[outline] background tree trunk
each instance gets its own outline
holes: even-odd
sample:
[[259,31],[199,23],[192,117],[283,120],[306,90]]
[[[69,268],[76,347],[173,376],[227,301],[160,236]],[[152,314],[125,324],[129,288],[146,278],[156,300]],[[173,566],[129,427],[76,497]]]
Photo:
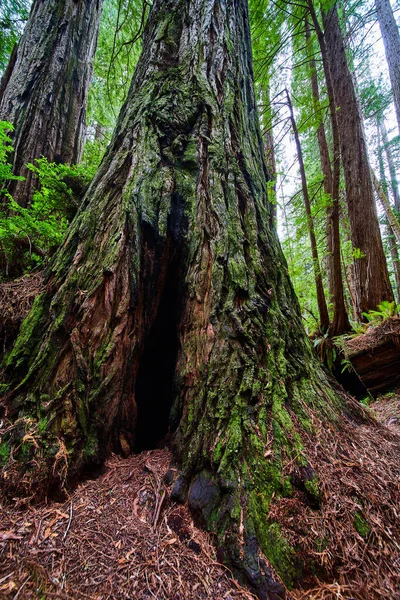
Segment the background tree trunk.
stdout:
[[[328,147],[323,119],[319,113],[320,121],[317,130],[317,136],[320,159],[321,168],[324,179],[324,192],[332,198],[332,172]],[[332,217],[332,206],[328,206],[326,218],[326,231],[327,247],[326,266],[329,294],[329,303],[333,300],[335,294],[335,290],[333,278],[333,240]],[[317,114],[321,111],[317,73],[315,60],[311,58],[311,85],[313,97],[314,109]]]
[[[320,161],[323,178],[324,193],[332,198],[332,190],[333,178],[328,144],[326,137],[323,116],[321,113],[321,108],[318,79],[316,62],[310,40],[311,36],[310,26],[307,16],[305,22],[305,31],[306,43],[308,50],[308,56],[310,63],[310,79],[313,101],[313,106],[316,117],[318,119],[317,136]],[[333,300],[335,292],[333,277],[333,246],[332,223],[331,219],[332,213],[331,206],[328,206],[326,217],[326,234],[327,244],[326,271],[328,284],[329,298],[329,303]]]
[[398,129],[400,134],[400,37],[398,28],[391,7],[390,0],[375,0],[375,4],[380,28],[384,45],[393,95],[393,100],[395,107]]
[[277,175],[276,164],[275,147],[272,120],[272,108],[270,94],[271,92],[269,83],[262,97],[263,105],[263,121],[265,128],[264,136],[266,164],[270,183],[269,194],[269,200],[272,204],[271,211],[271,226],[277,228],[277,206],[276,183]]
[[387,221],[389,223],[390,227],[396,238],[400,247],[400,225],[398,220],[396,216],[393,211],[388,198],[381,184],[377,178],[374,172],[372,170],[372,174],[375,190],[380,201]]
[[34,176],[24,165],[43,155],[51,162],[75,163],[79,162],[82,150],[86,101],[91,78],[101,12],[102,0],[64,0],[57,2],[48,2],[44,0],[34,0],[27,25],[9,69],[5,73],[0,96],[0,119],[10,121],[15,129],[13,136],[14,153],[13,168],[15,173],[26,177],[25,181],[10,182],[8,189],[18,203],[22,206],[29,204],[34,186]]
[[304,162],[297,126],[290,97],[286,89],[286,95],[292,129],[295,141],[297,155],[302,185],[302,191],[307,220],[307,224],[310,240],[311,250],[313,261],[313,267],[319,316],[319,324],[321,332],[326,332],[329,328],[329,316],[325,296],[319,259],[316,239],[310,201],[308,191]]
[[[391,187],[395,208],[396,203],[399,199],[397,181],[391,154],[388,144],[387,134],[382,119],[377,119],[377,145],[379,169],[380,184],[383,189],[384,194],[388,192],[388,187],[386,179],[383,152],[385,151],[387,158],[391,180]],[[395,284],[396,299],[400,304],[400,260],[398,248],[396,242],[396,236],[387,217],[386,222],[387,237],[391,258]],[[390,211],[393,219],[393,211]]]
[[[307,459],[302,433],[312,431],[316,417],[337,428],[343,410],[356,414],[330,386],[303,330],[299,309],[275,231],[270,227],[271,207],[267,200],[267,173],[252,80],[251,49],[246,0],[154,0],[146,27],[142,53],[112,141],[65,241],[47,271],[47,290],[38,298],[7,361],[4,403],[11,423],[3,440],[12,448],[7,478],[1,483],[12,492],[40,491],[62,483],[101,461],[112,450],[125,453],[156,446],[168,431],[182,473],[174,485],[173,498],[187,499],[198,521],[214,534],[220,558],[256,589],[261,598],[273,600],[284,596],[283,587],[272,580],[260,548],[289,586],[301,572],[301,559],[268,514],[271,498],[292,494],[294,485],[318,505],[318,481]],[[20,443],[32,439],[30,462]]]
[[[327,215],[328,225],[328,249],[332,253],[330,266],[331,270],[331,284],[334,308],[334,317],[330,329],[330,335],[335,336],[350,331],[351,329],[345,304],[341,262],[340,223],[339,200],[340,172],[340,141],[336,107],[334,95],[334,87],[324,35],[319,23],[312,1],[308,3],[310,13],[317,35],[320,48],[328,95],[330,120],[332,133],[332,145],[333,163],[331,168],[329,153],[324,127],[318,130],[318,140],[320,152],[321,167],[325,178],[324,183],[326,192],[331,194],[332,203]],[[314,100],[319,105],[319,94],[315,62],[311,65],[312,81],[312,89]],[[308,37],[307,28],[308,22],[306,19],[306,33]]]
[[348,66],[342,34],[336,7],[323,15],[324,35],[334,90],[340,139],[341,152],[346,188],[346,195],[353,247],[356,253],[354,265],[356,311],[358,319],[362,320],[362,313],[374,309],[383,300],[393,301],[393,297],[380,233],[369,163],[365,141],[362,122],[353,82]]
[[378,127],[378,131],[382,138],[383,147],[386,155],[389,170],[391,185],[392,192],[394,201],[394,206],[397,211],[400,212],[400,195],[398,185],[396,170],[388,136],[383,117],[379,122]]

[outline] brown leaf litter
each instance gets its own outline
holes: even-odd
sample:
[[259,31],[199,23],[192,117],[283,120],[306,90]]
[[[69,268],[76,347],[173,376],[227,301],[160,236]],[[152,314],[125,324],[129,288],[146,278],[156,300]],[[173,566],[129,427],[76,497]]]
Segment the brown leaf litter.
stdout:
[[[4,506],[0,516],[0,597],[8,599],[57,598],[68,600],[104,600],[108,599],[163,600],[249,600],[254,597],[231,578],[229,571],[217,562],[211,537],[196,527],[186,506],[175,504],[169,500],[172,455],[167,449],[150,451],[124,459],[114,456],[107,461],[103,474],[80,485],[65,502],[36,506]],[[313,418],[315,432],[303,440],[309,464],[318,476],[319,506],[309,506],[300,490],[295,490],[293,497],[276,499],[270,509],[269,520],[279,523],[282,532],[303,558],[308,576],[290,595],[296,600],[400,600],[400,437],[396,429],[369,423],[356,427],[349,421],[339,430]],[[386,424],[395,405],[393,394],[389,399],[393,408],[383,407],[387,399],[382,399],[371,408]]]
[[195,527],[187,508],[170,502],[167,484],[163,481],[172,459],[170,452],[164,449],[150,451],[124,459],[114,456],[107,461],[104,474],[80,485],[66,502],[34,507],[3,507],[0,519],[0,597],[9,599],[54,598],[81,600],[125,599],[146,600],[156,599],[183,600],[212,598],[218,600],[251,600],[254,596],[242,588],[231,578],[228,570],[217,562],[215,552],[209,536]]
[[374,349],[378,346],[386,343],[389,339],[396,345],[400,345],[400,318],[396,316],[387,319],[377,326],[369,326],[364,333],[355,336],[347,340],[346,341],[346,354],[353,355],[360,353],[367,352]]
[[[400,600],[400,438],[398,431],[373,423],[356,427],[349,421],[343,424],[339,436],[336,428],[314,418],[315,432],[303,440],[309,464],[317,472],[320,497],[319,510],[306,505],[298,491],[292,498],[277,499],[268,516],[279,523],[282,531],[290,541],[304,556],[314,574],[303,584],[304,590],[294,590],[295,600]],[[382,413],[385,400],[380,399],[375,415],[379,417]],[[374,403],[370,411],[374,415]]]
[[27,275],[25,275],[15,280],[4,282],[0,284],[0,351],[4,353],[6,349],[15,340],[22,322],[29,312],[35,299],[44,290],[43,279],[43,271],[38,271]]

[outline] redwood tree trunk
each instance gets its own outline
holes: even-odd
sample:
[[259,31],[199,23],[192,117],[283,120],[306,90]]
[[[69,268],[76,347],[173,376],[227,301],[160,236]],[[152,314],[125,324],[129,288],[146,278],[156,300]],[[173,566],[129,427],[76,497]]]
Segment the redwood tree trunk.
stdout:
[[10,182],[8,189],[18,203],[23,206],[29,205],[35,181],[32,173],[24,166],[42,155],[52,162],[75,163],[80,161],[84,136],[85,112],[89,85],[91,79],[101,11],[102,0],[64,0],[58,1],[34,0],[27,25],[12,61],[4,76],[0,96],[0,119],[10,121],[15,129],[13,136],[14,154],[13,167],[14,173],[26,177],[25,181]]
[[155,446],[168,431],[181,470],[172,495],[188,501],[198,520],[214,534],[220,558],[255,588],[261,598],[275,600],[284,596],[283,586],[273,582],[265,561],[266,555],[289,586],[301,573],[301,557],[268,514],[272,498],[293,495],[293,485],[318,504],[318,479],[308,461],[302,435],[314,430],[315,418],[337,428],[342,410],[354,412],[330,386],[303,330],[299,309],[275,231],[271,229],[263,146],[253,88],[247,5],[246,0],[154,0],[144,35],[143,50],[110,147],[60,250],[47,271],[47,291],[38,298],[7,361],[4,403],[10,424],[2,439],[11,452],[2,484],[13,493],[39,492],[75,477],[113,450],[125,453]]
[[275,150],[275,146],[272,122],[272,108],[270,94],[271,92],[269,82],[262,97],[263,105],[263,122],[265,129],[264,135],[266,164],[270,183],[269,192],[269,200],[272,204],[271,209],[271,225],[276,228],[277,212],[276,182],[277,176]]
[[354,269],[356,310],[358,319],[362,319],[362,313],[375,309],[382,300],[392,301],[393,297],[380,233],[369,163],[363,129],[362,121],[353,81],[347,62],[346,53],[336,7],[323,15],[325,42],[333,85],[340,139],[341,155],[343,165],[352,243],[355,252]]
[[[307,16],[305,22],[306,44],[308,48],[308,57],[310,64],[310,78],[314,111],[318,120],[317,137],[321,168],[323,179],[324,192],[328,197],[332,198],[332,191],[333,177],[330,158],[323,117],[321,113],[321,108],[318,79],[316,62],[312,46],[310,49],[310,42],[311,34]],[[326,223],[327,253],[326,260],[326,271],[328,283],[329,297],[329,303],[333,300],[335,293],[335,288],[333,278],[333,246],[332,213],[332,206],[327,206]]]
[[392,89],[398,127],[400,134],[400,34],[391,7],[390,0],[375,0],[375,4],[380,28],[385,49],[385,52],[388,65],[391,84]]
[[[318,139],[322,171],[325,177],[324,184],[326,192],[331,194],[332,203],[327,215],[328,223],[328,250],[331,250],[332,258],[330,266],[331,270],[331,287],[333,296],[334,316],[330,329],[330,334],[334,336],[342,334],[351,330],[345,303],[341,261],[340,222],[339,199],[340,173],[340,144],[337,114],[334,96],[334,88],[324,35],[320,26],[312,1],[309,1],[309,10],[317,35],[320,48],[328,95],[330,120],[332,133],[332,145],[333,163],[331,168],[329,153],[324,127],[322,122],[318,130]],[[311,66],[312,71],[312,90],[315,104],[319,105],[319,93],[315,61]]]

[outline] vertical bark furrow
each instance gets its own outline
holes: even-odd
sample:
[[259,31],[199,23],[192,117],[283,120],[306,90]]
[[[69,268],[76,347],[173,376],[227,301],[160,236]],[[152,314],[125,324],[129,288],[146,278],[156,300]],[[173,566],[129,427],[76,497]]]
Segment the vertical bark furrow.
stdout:
[[390,0],[375,0],[375,4],[385,50],[393,96],[399,133],[400,133],[400,37],[399,30],[393,12],[391,5]]

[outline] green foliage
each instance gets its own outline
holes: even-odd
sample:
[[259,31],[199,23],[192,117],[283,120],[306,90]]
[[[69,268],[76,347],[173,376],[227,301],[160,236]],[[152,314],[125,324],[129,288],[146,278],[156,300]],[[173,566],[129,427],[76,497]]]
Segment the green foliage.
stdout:
[[105,148],[105,144],[103,140],[88,140],[84,147],[82,159],[81,166],[88,176],[94,176],[95,173],[104,155]]
[[351,336],[353,337],[357,336],[366,332],[369,326],[369,323],[362,323],[354,322],[352,323],[352,327],[354,334]]
[[353,523],[356,530],[363,538],[367,538],[371,530],[370,526],[366,520],[360,512],[356,512],[354,516],[354,518]]
[[355,260],[364,258],[366,255],[360,250],[362,249],[357,248],[353,248],[353,252],[352,253],[353,257]]
[[9,157],[13,150],[11,143],[12,141],[8,134],[12,132],[13,128],[12,124],[6,121],[0,121],[0,203],[2,200],[2,196],[7,195],[7,191],[5,187],[7,181],[16,180],[21,180],[24,178],[15,176],[12,171],[12,166],[9,162]]
[[12,150],[11,140],[6,133],[13,129],[8,122],[0,122],[0,251],[2,260],[3,272],[6,276],[15,275],[29,271],[47,259],[58,246],[63,238],[65,232],[79,205],[79,199],[93,175],[93,168],[50,163],[44,158],[37,159],[34,164],[28,164],[29,169],[37,176],[38,188],[34,193],[31,205],[26,208],[19,206],[8,193],[6,186],[8,181],[23,178],[13,175],[11,164],[7,161]]
[[363,315],[372,326],[376,326],[381,324],[387,319],[395,316],[400,314],[400,304],[396,304],[393,300],[393,302],[383,301],[378,305],[376,310],[372,310],[367,313],[363,313]]
[[0,466],[2,466],[6,464],[8,460],[11,451],[11,447],[9,443],[8,442],[3,440],[4,441],[0,441]]
[[141,36],[146,18],[149,4],[140,0],[109,0],[104,3],[94,67],[94,76],[89,92],[87,117],[89,122],[98,132],[99,136],[98,140],[103,147],[109,140],[122,104],[127,95],[135,67],[141,51]]
[[28,17],[31,1],[29,0],[3,0],[0,4],[0,74],[5,71],[12,51],[14,46],[18,41],[22,32],[24,26]]

